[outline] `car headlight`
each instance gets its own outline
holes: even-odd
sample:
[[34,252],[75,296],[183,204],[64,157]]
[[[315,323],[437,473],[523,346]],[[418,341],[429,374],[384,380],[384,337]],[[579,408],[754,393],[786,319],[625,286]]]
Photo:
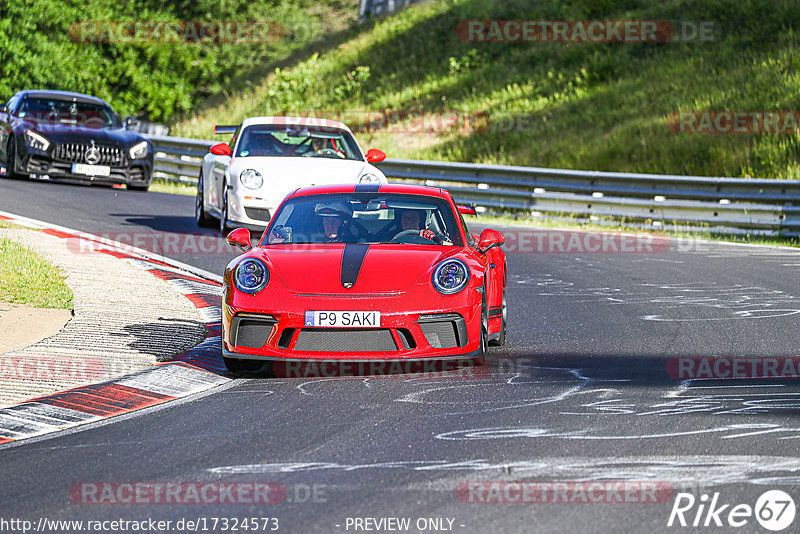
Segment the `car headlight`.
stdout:
[[265,288],[269,280],[269,272],[266,266],[262,261],[255,258],[246,258],[237,264],[233,273],[233,279],[234,283],[239,290],[245,293],[252,294],[257,293]]
[[253,169],[245,169],[240,175],[240,180],[242,184],[246,187],[250,189],[256,189],[260,188],[263,184],[263,178],[261,174],[257,171]]
[[31,130],[27,130],[24,135],[26,143],[31,147],[39,150],[46,151],[50,145],[50,142],[43,136]]
[[469,269],[465,263],[457,259],[449,259],[440,263],[434,271],[432,279],[434,287],[441,293],[446,294],[453,294],[458,292],[465,288],[469,280],[470,274]]
[[381,183],[381,179],[377,175],[370,173],[366,173],[360,177],[359,182],[361,184],[374,184]]
[[129,155],[131,159],[140,159],[145,157],[149,154],[149,149],[148,145],[146,141],[143,141],[131,147],[129,151]]

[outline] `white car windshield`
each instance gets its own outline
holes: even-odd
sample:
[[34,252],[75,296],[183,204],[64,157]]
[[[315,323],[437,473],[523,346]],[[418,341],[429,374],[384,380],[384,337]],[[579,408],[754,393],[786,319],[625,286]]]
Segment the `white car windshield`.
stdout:
[[245,128],[241,133],[236,149],[236,157],[305,157],[339,159],[356,160],[363,161],[363,157],[358,148],[351,134],[346,131],[334,128],[276,125],[252,125]]
[[274,217],[269,229],[264,235],[262,245],[279,245],[340,242],[347,243],[381,243],[461,246],[462,241],[450,203],[438,198],[417,195],[397,194],[354,193],[305,196],[289,199]]

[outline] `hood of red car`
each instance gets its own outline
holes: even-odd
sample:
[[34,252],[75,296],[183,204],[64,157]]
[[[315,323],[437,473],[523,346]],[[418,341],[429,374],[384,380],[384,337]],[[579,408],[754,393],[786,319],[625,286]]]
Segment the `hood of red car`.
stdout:
[[[441,260],[458,252],[457,247],[445,246],[394,244],[320,244],[316,245],[287,245],[264,247],[263,254],[281,280],[291,291],[308,294],[368,294],[401,292],[414,284],[422,277],[428,276],[431,268]],[[344,283],[352,283],[352,287],[346,287]]]

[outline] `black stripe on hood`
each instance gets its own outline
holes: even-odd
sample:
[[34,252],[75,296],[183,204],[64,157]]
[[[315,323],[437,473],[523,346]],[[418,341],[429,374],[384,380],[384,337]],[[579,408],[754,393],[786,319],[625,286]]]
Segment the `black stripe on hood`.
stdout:
[[346,244],[343,250],[341,270],[341,283],[343,287],[348,288],[352,287],[356,282],[365,256],[369,248],[369,244],[358,243],[354,244]]

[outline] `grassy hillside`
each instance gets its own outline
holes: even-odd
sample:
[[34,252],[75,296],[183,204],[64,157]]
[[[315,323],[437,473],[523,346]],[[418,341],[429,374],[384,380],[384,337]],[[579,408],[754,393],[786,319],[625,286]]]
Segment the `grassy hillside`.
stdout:
[[[173,120],[218,92],[247,85],[254,66],[282,59],[308,43],[351,25],[356,20],[357,6],[348,0],[269,0],[258,2],[239,0],[226,1],[198,0],[119,2],[112,0],[0,0],[0,100],[5,100],[20,89],[39,88],[71,90],[97,95],[109,101],[123,116],[129,114],[159,122]],[[76,23],[118,23],[128,21],[174,22],[179,21],[280,21],[286,34],[274,42],[253,42],[245,33],[241,43],[202,44],[193,43],[142,42],[150,39],[131,38],[131,42],[83,42]]]
[[[465,134],[399,133],[360,134],[362,144],[384,148],[391,156],[586,169],[685,174],[799,178],[800,134],[675,134],[668,127],[668,117],[675,111],[733,110],[740,111],[800,110],[800,3],[791,0],[559,0],[488,2],[484,0],[431,0],[394,16],[343,33],[339,46],[328,46],[260,79],[258,83],[198,112],[194,118],[176,124],[174,134],[209,138],[214,123],[232,123],[250,115],[349,110],[386,110],[488,114],[488,129]],[[649,43],[464,43],[455,35],[458,22],[472,19],[713,21],[713,41]]]

